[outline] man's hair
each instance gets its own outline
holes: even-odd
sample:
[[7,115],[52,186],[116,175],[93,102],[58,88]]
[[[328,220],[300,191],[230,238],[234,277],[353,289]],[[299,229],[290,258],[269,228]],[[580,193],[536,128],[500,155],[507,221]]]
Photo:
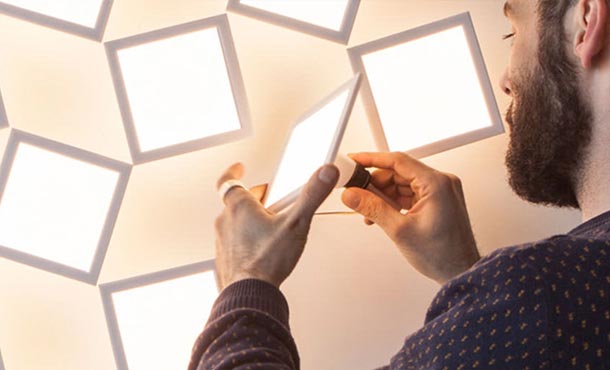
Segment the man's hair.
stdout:
[[[556,75],[569,72],[576,73],[576,65],[570,62],[565,58],[567,49],[564,49],[568,37],[564,25],[565,16],[568,10],[577,3],[578,0],[538,0],[538,23],[539,41],[541,45],[552,46],[539,49],[539,59],[557,73]],[[558,93],[566,87],[561,86]]]
[[569,8],[576,4],[577,0],[539,0],[538,4],[538,8],[539,18],[541,24],[548,24],[548,22],[553,22],[556,24],[563,24],[563,20],[566,13]]
[[[566,14],[567,10],[576,4],[578,0],[538,0],[538,8],[540,24],[542,25],[551,23],[558,24],[563,24],[563,20]],[[610,3],[610,0],[606,0],[607,3]]]

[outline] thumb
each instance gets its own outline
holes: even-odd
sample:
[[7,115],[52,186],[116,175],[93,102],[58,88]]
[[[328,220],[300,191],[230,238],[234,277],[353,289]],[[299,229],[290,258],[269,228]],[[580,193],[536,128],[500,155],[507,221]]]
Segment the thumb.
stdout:
[[333,190],[337,182],[339,175],[339,170],[333,165],[325,165],[315,173],[301,191],[300,195],[291,211],[291,215],[294,220],[301,220],[310,221],[319,207]]
[[396,224],[396,220],[403,215],[398,211],[378,196],[371,192],[360,188],[347,188],[342,195],[342,200],[345,205],[362,215],[372,222],[377,224],[387,232],[394,228]]

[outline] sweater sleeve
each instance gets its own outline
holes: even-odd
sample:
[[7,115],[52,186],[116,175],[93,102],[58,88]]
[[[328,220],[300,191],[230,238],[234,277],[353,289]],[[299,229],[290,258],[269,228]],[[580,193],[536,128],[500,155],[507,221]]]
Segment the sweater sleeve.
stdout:
[[300,362],[296,345],[291,335],[288,321],[289,315],[288,305],[282,293],[271,284],[258,280],[241,280],[225,288],[214,304],[208,323],[194,345],[189,370],[212,370],[261,368],[270,369],[300,369]]

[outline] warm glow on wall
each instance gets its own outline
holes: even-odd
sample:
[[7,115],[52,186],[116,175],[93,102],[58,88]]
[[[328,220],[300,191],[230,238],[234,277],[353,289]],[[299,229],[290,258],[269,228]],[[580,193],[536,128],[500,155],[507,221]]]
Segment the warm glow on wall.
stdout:
[[[224,208],[215,189],[219,174],[232,163],[241,161],[247,169],[242,180],[247,185],[270,184],[264,205],[274,212],[287,212],[316,168],[346,153],[393,149],[423,156],[489,137],[503,129],[470,17],[463,15],[408,31],[412,27],[470,10],[493,81],[501,77],[511,47],[499,37],[511,28],[495,1],[323,0],[0,0],[0,358],[0,370],[185,370],[196,337],[202,330],[217,294],[212,263],[172,269],[215,258],[214,220]],[[308,238],[308,250],[283,289],[293,313],[290,323],[300,348],[303,368],[316,370],[376,368],[388,361],[389,349],[421,326],[421,319],[439,286],[408,267],[392,247],[392,242],[377,226],[366,227],[359,216],[341,202],[342,189],[336,189],[318,210]],[[503,160],[507,137],[497,138],[426,159],[427,165],[458,175],[463,181],[470,216],[484,255],[497,246],[518,243],[565,230],[581,216],[527,206],[506,187]],[[512,100],[495,89],[503,110]],[[489,199],[507,207],[488,208]],[[360,86],[353,78],[357,71],[361,76]],[[367,314],[381,320],[362,320]],[[347,335],[319,335],[325,331]]]
[[322,1],[300,0],[229,0],[228,9],[248,16],[310,34],[346,44],[349,39],[358,9],[360,0],[326,0]]
[[183,369],[187,369],[193,344],[206,323],[218,293],[212,261],[197,264],[124,280],[99,286],[101,293],[118,370]]
[[244,138],[251,133],[248,109],[242,80],[226,15],[211,18],[107,43],[106,48],[133,160],[137,164],[222,144]]
[[405,151],[417,157],[426,156],[504,132],[503,126],[469,14],[463,14],[356,47],[348,50],[355,70],[366,74],[367,84],[362,88],[368,114],[378,148],[383,151]]
[[359,88],[361,76],[357,75],[324,100],[297,122],[289,136],[278,168],[265,201],[265,205],[273,212],[278,212],[290,205],[298,196],[302,187],[316,170],[323,165],[329,163],[334,163]]
[[107,158],[21,132],[13,129],[0,171],[0,256],[89,283],[96,284],[130,172],[130,166]]
[[28,21],[63,31],[99,41],[102,39],[104,31],[109,15],[113,0],[55,0],[51,1],[43,0],[0,0],[0,12],[12,16]]

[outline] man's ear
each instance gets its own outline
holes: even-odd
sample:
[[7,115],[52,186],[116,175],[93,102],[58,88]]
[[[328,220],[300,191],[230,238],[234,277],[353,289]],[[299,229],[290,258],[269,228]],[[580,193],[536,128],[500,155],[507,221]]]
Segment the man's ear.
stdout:
[[576,56],[580,59],[583,68],[587,69],[591,68],[594,59],[604,50],[608,25],[608,7],[607,0],[579,0],[576,6],[575,13],[577,24],[577,28],[574,37],[574,48]]

